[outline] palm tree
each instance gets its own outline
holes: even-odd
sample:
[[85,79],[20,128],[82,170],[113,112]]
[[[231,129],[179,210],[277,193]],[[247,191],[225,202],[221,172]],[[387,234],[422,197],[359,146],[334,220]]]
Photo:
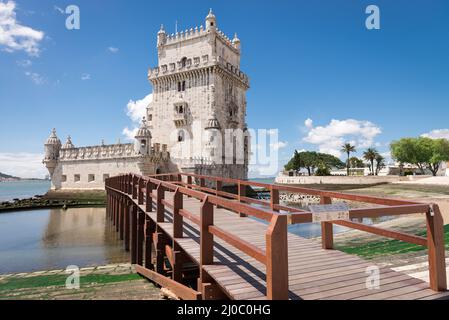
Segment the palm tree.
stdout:
[[363,158],[370,163],[370,172],[373,176],[374,174],[374,162],[378,154],[377,150],[374,148],[368,148],[363,154]]
[[350,163],[349,158],[350,160],[350,155],[352,152],[356,152],[356,150],[355,146],[354,146],[349,143],[345,143],[341,148],[341,152],[343,152],[347,154],[347,176],[351,175],[350,174]]
[[376,175],[378,175],[381,170],[385,167],[385,159],[382,155],[378,154],[377,153],[376,160]]

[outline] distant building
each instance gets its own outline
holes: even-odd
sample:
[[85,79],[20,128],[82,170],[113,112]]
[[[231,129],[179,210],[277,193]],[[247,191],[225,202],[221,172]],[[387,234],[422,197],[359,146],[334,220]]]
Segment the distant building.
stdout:
[[[205,25],[168,35],[162,26],[157,35],[158,66],[149,70],[148,78],[153,88],[153,102],[147,107],[147,113],[135,138],[134,143],[75,147],[69,137],[63,146],[53,130],[45,145],[45,157],[44,162],[49,171],[52,182],[52,189],[104,189],[104,180],[111,176],[131,172],[145,175],[177,171],[213,175],[243,179],[247,178],[249,138],[246,122],[246,92],[249,87],[249,79],[240,69],[241,43],[236,34],[232,40],[217,28],[216,16],[210,11],[206,18]],[[231,129],[233,133],[228,144],[226,132]],[[235,139],[239,133],[243,139]]]

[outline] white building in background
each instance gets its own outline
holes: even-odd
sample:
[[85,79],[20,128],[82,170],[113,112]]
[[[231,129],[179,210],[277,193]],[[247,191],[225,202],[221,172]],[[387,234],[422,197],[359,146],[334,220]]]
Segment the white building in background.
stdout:
[[246,92],[249,87],[249,79],[240,69],[241,44],[236,34],[232,40],[218,29],[215,15],[210,11],[203,26],[193,28],[173,34],[167,34],[162,26],[157,36],[158,66],[149,70],[148,78],[153,88],[153,100],[147,108],[147,116],[143,120],[134,143],[80,147],[75,147],[69,137],[63,146],[53,130],[45,145],[45,157],[44,162],[50,173],[52,182],[52,189],[102,189],[106,178],[123,173],[136,173],[145,175],[177,171],[213,175],[243,179],[247,178],[248,164],[249,136],[246,123]]

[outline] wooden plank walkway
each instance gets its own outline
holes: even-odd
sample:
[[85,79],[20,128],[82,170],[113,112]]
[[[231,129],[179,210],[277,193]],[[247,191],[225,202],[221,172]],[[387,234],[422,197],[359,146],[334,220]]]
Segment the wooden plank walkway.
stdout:
[[[306,300],[325,299],[345,300],[350,299],[393,299],[397,300],[406,299],[449,299],[449,292],[436,292],[430,289],[426,282],[387,268],[380,268],[380,288],[371,290],[366,288],[367,273],[366,268],[374,265],[360,258],[334,250],[324,250],[319,243],[288,233],[289,298]],[[210,265],[204,265],[203,270],[212,277],[229,298],[238,300],[255,299],[266,299],[266,269],[265,265],[215,236],[214,243],[214,263]],[[241,217],[234,212],[221,208],[214,208],[214,225],[235,236],[265,250],[267,224],[253,218]],[[188,219],[184,219],[183,226],[183,238],[173,239],[194,262],[200,265],[200,236],[199,227]],[[201,200],[183,195],[183,207],[193,214],[196,218],[200,219]],[[165,221],[157,224],[170,238],[173,234],[172,213],[170,208],[166,207]],[[173,204],[173,192],[165,191],[165,200]],[[156,223],[156,213],[155,211],[145,213]],[[140,205],[141,210],[145,211],[145,205]]]

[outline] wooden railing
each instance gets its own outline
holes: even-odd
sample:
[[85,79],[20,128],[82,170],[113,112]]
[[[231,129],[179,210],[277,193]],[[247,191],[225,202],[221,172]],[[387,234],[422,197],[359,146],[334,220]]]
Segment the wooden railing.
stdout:
[[[165,211],[168,207],[173,214],[173,237],[174,241],[183,237],[183,218],[187,219],[199,226],[200,240],[200,265],[199,288],[204,297],[211,280],[202,267],[214,263],[214,237],[218,237],[266,266],[266,278],[267,290],[266,294],[268,299],[288,299],[288,266],[287,243],[287,216],[272,211],[254,207],[244,203],[239,203],[216,195],[198,191],[180,185],[180,180],[171,181],[166,179],[138,176],[132,174],[110,178],[106,182],[106,189],[108,193],[108,209],[111,205],[111,212],[115,212],[117,208],[117,197],[129,197],[141,207],[133,206],[134,210],[139,210],[152,213],[154,203],[156,211],[156,223],[167,222],[165,218]],[[261,249],[246,241],[214,225],[214,207],[219,207],[264,220],[269,223],[266,233],[266,250]],[[143,232],[144,218],[138,217],[130,220],[131,228],[138,231],[131,233],[131,243],[137,243],[136,247],[131,245],[131,262],[139,265],[143,265],[143,256],[141,247]],[[183,207],[183,196],[195,198],[201,201],[200,217],[189,211]],[[173,201],[171,202],[164,198],[166,190],[173,192]],[[112,218],[119,223],[116,216]],[[174,270],[172,274],[176,274],[178,270]],[[139,216],[135,211],[133,216]],[[163,268],[156,266],[156,270]]]
[[[176,248],[176,240],[183,237],[183,219],[187,219],[199,226],[200,238],[200,257],[198,289],[204,298],[211,291],[212,281],[202,266],[213,264],[214,237],[218,237],[266,266],[267,299],[288,299],[288,259],[287,224],[307,223],[312,222],[312,213],[292,207],[281,205],[279,197],[281,192],[304,194],[319,197],[322,204],[331,204],[333,199],[338,199],[373,204],[378,206],[350,209],[349,214],[350,218],[362,218],[425,213],[427,224],[427,238],[384,229],[347,220],[330,221],[322,222],[322,245],[324,249],[333,249],[333,224],[336,224],[427,247],[430,277],[430,286],[433,290],[440,291],[447,289],[446,279],[443,222],[438,205],[359,195],[280,185],[185,173],[170,173],[146,177],[130,174],[109,178],[106,182],[106,189],[108,193],[108,215],[118,224],[131,225],[131,230],[137,230],[129,235],[129,229],[118,227],[121,238],[125,240],[125,247],[131,250],[132,263],[142,265],[144,259],[146,268],[153,268],[151,261],[151,253],[142,249],[144,237],[146,246],[157,243],[158,233],[156,227],[144,213],[156,209],[157,223],[165,222],[165,208],[170,209],[173,214],[173,248]],[[214,210],[217,206],[232,211],[243,217],[250,216],[264,220],[269,223],[266,233],[266,248],[263,250],[244,240],[214,225]],[[270,201],[247,197],[246,191],[247,187],[262,187],[270,192]],[[183,196],[195,198],[201,201],[200,217],[183,207]],[[167,257],[173,264],[173,281],[179,276],[180,270],[176,270],[176,258],[170,257],[177,254],[167,249]],[[156,272],[163,269],[161,257],[166,249],[158,247],[156,251]],[[127,210],[130,200],[139,206],[131,206],[134,214],[128,215],[115,214],[117,210]],[[173,202],[164,199],[165,191],[174,192]],[[223,190],[223,185],[233,185],[236,193]],[[121,205],[124,199],[129,199],[126,206]],[[186,296],[193,295],[189,291]]]

